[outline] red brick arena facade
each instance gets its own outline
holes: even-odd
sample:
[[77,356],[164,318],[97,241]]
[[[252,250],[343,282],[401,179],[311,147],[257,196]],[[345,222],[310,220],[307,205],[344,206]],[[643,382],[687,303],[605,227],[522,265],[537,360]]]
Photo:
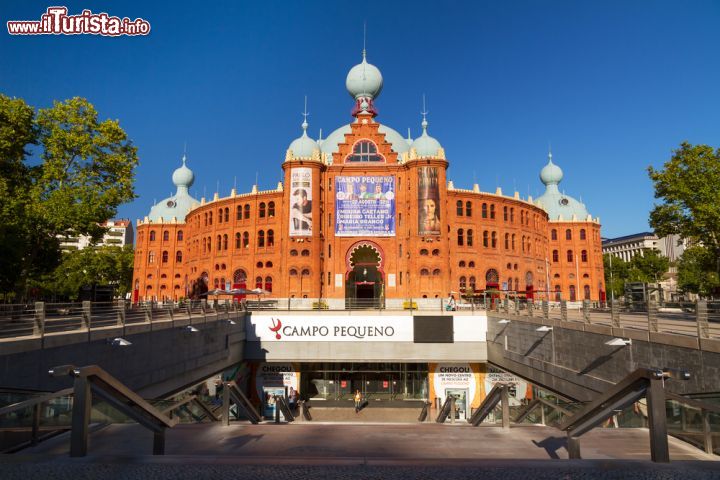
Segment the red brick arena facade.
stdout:
[[352,123],[317,141],[307,136],[307,123],[303,122],[303,134],[288,147],[283,164],[284,180],[272,191],[231,192],[228,197],[196,200],[188,195],[194,176],[184,163],[172,176],[179,192],[154,206],[146,219],[137,222],[137,243],[133,284],[135,301],[178,299],[202,296],[208,289],[263,288],[269,298],[322,299],[335,304],[355,299],[382,302],[445,298],[453,291],[466,296],[488,292],[514,292],[529,298],[605,301],[599,220],[588,215],[583,204],[557,190],[563,172],[550,160],[540,174],[547,191],[538,199],[480,191],[476,184],[470,189],[457,189],[447,177],[449,162],[438,141],[429,136],[424,118],[422,135],[412,141],[378,122],[374,103],[383,85],[379,70],[364,60],[350,71],[346,84],[355,102]]

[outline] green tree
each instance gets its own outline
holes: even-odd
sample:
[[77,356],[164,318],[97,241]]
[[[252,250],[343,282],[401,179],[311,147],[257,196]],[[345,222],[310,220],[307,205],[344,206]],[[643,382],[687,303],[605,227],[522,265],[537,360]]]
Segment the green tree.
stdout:
[[685,250],[678,263],[678,286],[682,291],[708,296],[720,287],[720,278],[714,269],[715,265],[715,257],[709,250],[703,246],[694,246]]
[[[40,109],[37,113],[21,99],[12,99],[0,93],[0,194],[5,201],[0,210],[0,247],[3,253],[0,263],[0,292],[14,291],[22,296],[46,274],[53,271],[61,260],[57,235],[91,235],[95,240],[105,232],[100,223],[114,216],[119,205],[134,198],[133,186],[134,169],[138,162],[136,149],[116,120],[99,121],[97,111],[86,99],[78,98],[56,103],[50,108]],[[33,161],[31,166],[30,152],[33,145]]]
[[113,246],[90,247],[80,250],[63,252],[61,264],[49,275],[44,278],[40,283],[47,292],[57,296],[66,297],[73,299],[77,298],[80,287],[94,285],[112,285],[116,287],[116,294],[122,296],[131,291],[134,255],[132,246],[128,245],[123,247]]
[[663,275],[667,272],[670,265],[669,258],[662,256],[656,249],[644,249],[641,255],[634,255],[630,263],[630,271],[628,277],[630,281],[644,282],[649,283],[656,283],[662,280]]
[[608,299],[612,298],[613,294],[615,299],[621,298],[624,294],[624,286],[629,277],[629,263],[618,257],[614,256],[613,255],[611,260],[611,254],[604,254],[603,258],[605,281]]
[[677,233],[682,238],[690,240],[694,243],[703,245],[712,256],[711,267],[716,273],[720,273],[720,149],[715,150],[707,145],[694,145],[684,142],[673,154],[672,158],[664,164],[663,169],[658,171],[649,166],[649,174],[654,183],[656,198],[663,201],[655,206],[650,215],[650,223],[659,237]]

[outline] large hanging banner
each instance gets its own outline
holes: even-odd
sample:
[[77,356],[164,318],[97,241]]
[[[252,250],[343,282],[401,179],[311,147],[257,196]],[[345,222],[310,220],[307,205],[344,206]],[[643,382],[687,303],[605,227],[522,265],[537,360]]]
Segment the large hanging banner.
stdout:
[[335,236],[355,236],[386,237],[395,236],[395,176],[337,176],[335,180],[336,202],[335,215],[336,219]]
[[291,206],[289,220],[289,236],[312,236],[312,169],[308,168],[291,168],[290,181]]
[[440,215],[439,186],[438,169],[435,167],[420,167],[418,170],[418,227],[419,235],[440,235]]

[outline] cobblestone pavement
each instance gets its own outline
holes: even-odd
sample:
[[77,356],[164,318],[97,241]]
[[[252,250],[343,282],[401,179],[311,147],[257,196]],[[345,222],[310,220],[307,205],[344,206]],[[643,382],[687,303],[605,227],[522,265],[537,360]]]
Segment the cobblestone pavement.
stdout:
[[4,480],[23,480],[42,478],[62,480],[111,479],[125,480],[150,479],[156,480],[169,479],[217,480],[226,479],[253,479],[272,480],[276,479],[351,480],[387,479],[392,480],[437,479],[460,480],[508,480],[521,479],[544,480],[573,480],[596,479],[605,480],[636,479],[661,480],[716,479],[720,477],[720,471],[709,462],[679,462],[663,465],[646,462],[618,461],[555,461],[535,462],[522,460],[501,462],[485,461],[470,465],[456,466],[451,463],[447,465],[381,465],[360,463],[353,465],[252,465],[219,463],[209,464],[187,463],[82,463],[69,461],[60,463],[5,463],[1,465],[0,476]]

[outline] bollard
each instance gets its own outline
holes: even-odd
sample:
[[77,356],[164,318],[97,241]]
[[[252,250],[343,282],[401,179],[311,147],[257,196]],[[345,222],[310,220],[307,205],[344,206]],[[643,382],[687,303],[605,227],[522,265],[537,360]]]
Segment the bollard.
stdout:
[[707,300],[697,300],[696,305],[696,317],[698,337],[701,339],[705,339],[709,338],[709,328],[708,317]]

